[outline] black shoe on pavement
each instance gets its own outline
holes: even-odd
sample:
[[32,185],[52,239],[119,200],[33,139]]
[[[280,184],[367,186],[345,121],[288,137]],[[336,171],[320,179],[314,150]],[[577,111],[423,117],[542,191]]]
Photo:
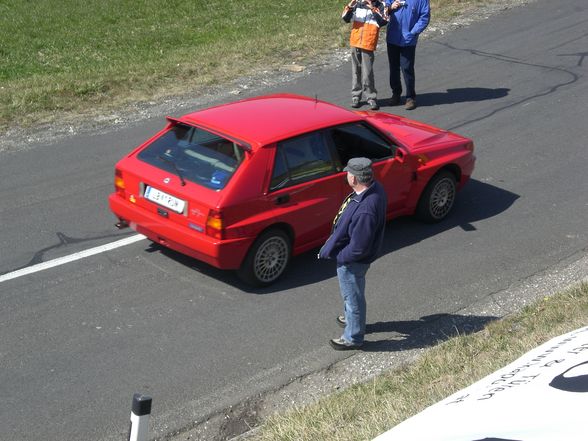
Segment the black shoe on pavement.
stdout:
[[400,95],[393,94],[391,98],[390,103],[391,106],[395,106],[399,105],[401,100]]
[[341,351],[346,350],[354,350],[359,349],[363,346],[360,344],[353,344],[348,342],[342,338],[337,338],[339,339],[330,339],[329,343],[333,349]]
[[354,108],[359,108],[360,106],[360,99],[356,97],[354,97],[353,99],[352,97],[352,102],[351,107]]
[[340,317],[339,315],[336,319],[337,324],[341,327],[344,328],[346,327],[346,321],[344,316],[342,314]]

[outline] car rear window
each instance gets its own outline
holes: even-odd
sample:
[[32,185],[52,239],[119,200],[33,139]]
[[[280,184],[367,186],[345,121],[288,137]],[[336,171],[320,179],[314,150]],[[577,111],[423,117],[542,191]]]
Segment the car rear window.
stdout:
[[225,186],[242,161],[245,153],[235,142],[218,135],[199,128],[182,124],[177,124],[142,150],[138,155],[139,159],[149,164],[176,175],[180,175],[184,180],[193,182],[211,189],[220,190]]

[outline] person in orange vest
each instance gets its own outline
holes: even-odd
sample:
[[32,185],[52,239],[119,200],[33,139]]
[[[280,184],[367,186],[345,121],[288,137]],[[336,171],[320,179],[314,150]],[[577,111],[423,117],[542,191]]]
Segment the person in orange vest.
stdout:
[[344,8],[342,19],[347,23],[352,22],[352,27],[350,35],[350,40],[352,67],[352,108],[359,108],[361,104],[362,93],[372,111],[379,108],[377,101],[377,91],[375,86],[373,66],[380,28],[388,23],[387,9],[381,0],[353,0]]

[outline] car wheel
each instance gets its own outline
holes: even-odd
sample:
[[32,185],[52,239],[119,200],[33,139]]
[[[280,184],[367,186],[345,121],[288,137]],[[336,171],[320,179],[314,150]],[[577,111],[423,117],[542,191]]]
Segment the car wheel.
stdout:
[[259,236],[250,249],[241,267],[237,273],[241,280],[250,285],[257,286],[266,286],[272,284],[282,275],[289,263],[291,252],[291,241],[287,234],[281,230],[277,229],[266,231],[266,232]]
[[441,171],[434,176],[428,184],[420,198],[416,211],[417,217],[423,221],[430,223],[438,222],[446,218],[453,206],[455,201],[457,189],[456,180],[455,176],[451,173],[447,171]]

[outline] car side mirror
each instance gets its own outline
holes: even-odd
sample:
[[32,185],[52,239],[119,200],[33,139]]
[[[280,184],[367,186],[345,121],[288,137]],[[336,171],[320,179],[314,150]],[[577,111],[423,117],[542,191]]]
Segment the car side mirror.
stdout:
[[405,159],[405,154],[403,150],[397,147],[394,155],[394,159],[398,161],[399,163],[403,163]]

